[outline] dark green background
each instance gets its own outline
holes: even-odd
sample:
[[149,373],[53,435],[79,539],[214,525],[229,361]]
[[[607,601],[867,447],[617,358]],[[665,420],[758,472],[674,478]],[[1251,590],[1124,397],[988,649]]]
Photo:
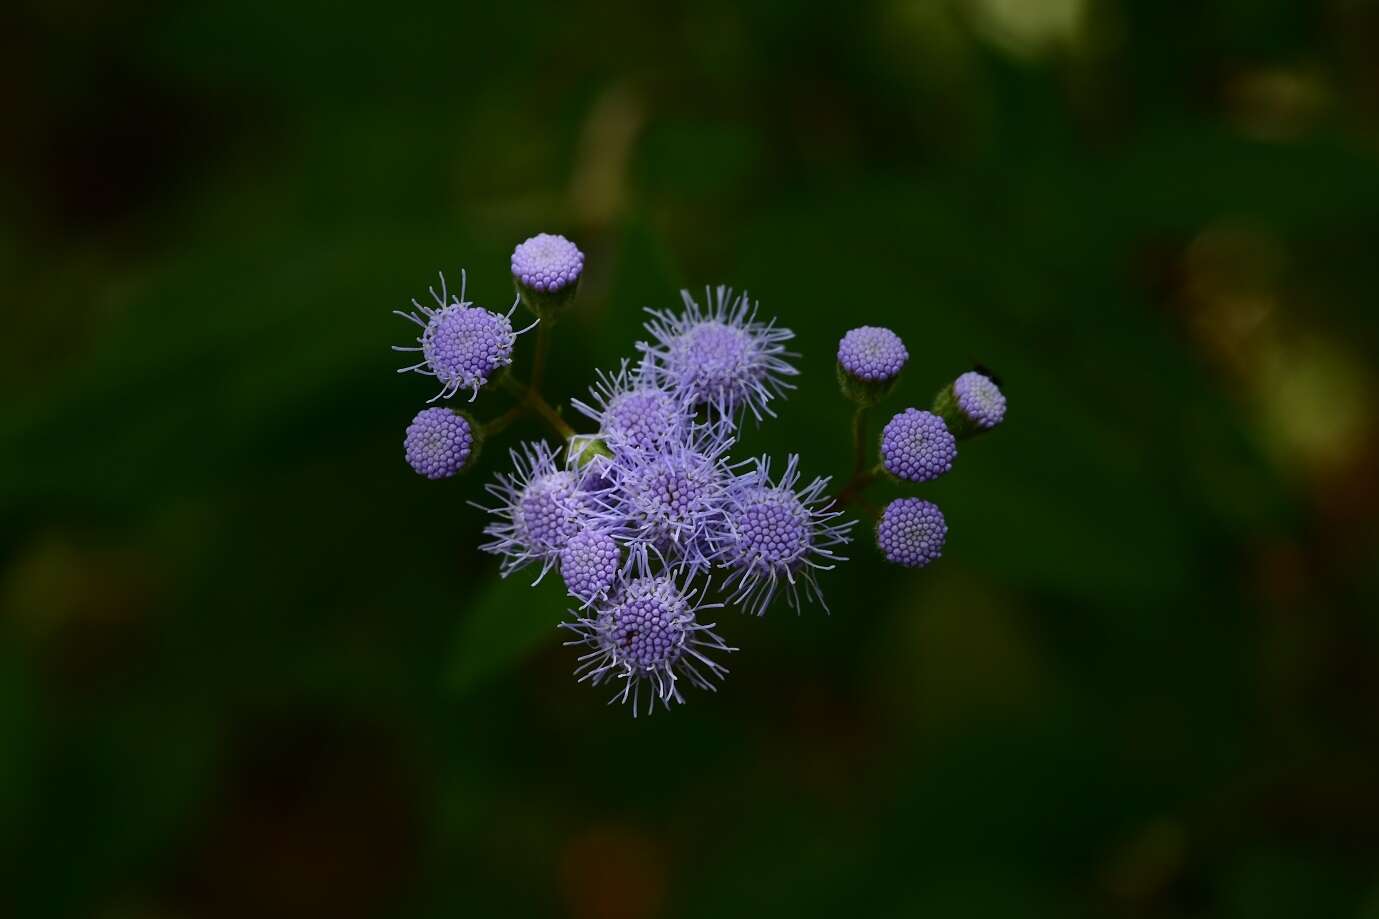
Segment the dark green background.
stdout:
[[[268,2],[20,4],[0,36],[2,334],[0,340],[0,912],[17,916],[1074,916],[1379,916],[1379,672],[1376,668],[1375,293],[1379,276],[1379,7],[1360,0],[940,0],[828,6],[797,3],[378,5]],[[951,476],[918,491],[942,504],[951,528],[946,557],[921,573],[884,566],[866,539],[825,583],[834,612],[721,618],[734,670],[719,693],[637,722],[570,677],[574,652],[559,645],[560,588],[499,581],[469,500],[504,461],[496,444],[469,478],[426,483],[402,463],[401,430],[432,389],[393,372],[410,326],[390,315],[445,268],[486,305],[507,305],[511,246],[542,229],[571,235],[589,256],[579,311],[560,327],[547,395],[576,395],[639,338],[642,306],[673,306],[680,285],[744,284],[799,337],[801,388],[741,451],[801,452],[807,474],[843,474],[850,449],[831,362],[840,333],[863,322],[893,326],[913,355],[894,408],[919,403],[976,359],[1001,372],[1012,407],[1002,430],[964,446]]]

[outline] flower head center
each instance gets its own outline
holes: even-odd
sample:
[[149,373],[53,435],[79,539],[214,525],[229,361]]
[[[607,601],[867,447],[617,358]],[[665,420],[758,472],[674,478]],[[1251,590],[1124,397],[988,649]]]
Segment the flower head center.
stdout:
[[747,331],[716,320],[708,320],[692,326],[674,344],[669,355],[672,369],[685,381],[697,401],[712,401],[729,399],[751,382],[751,371],[756,351],[755,343]]
[[585,505],[574,474],[566,471],[557,471],[538,477],[528,484],[517,502],[515,522],[525,542],[535,550],[541,552],[559,550],[580,531],[580,516]]
[[433,315],[421,336],[422,352],[431,369],[442,383],[458,383],[465,386],[483,383],[496,370],[510,362],[513,338],[510,323],[505,317],[481,308],[453,304]]
[[629,484],[635,515],[642,522],[651,526],[660,537],[674,538],[683,529],[692,527],[696,521],[695,516],[709,498],[714,478],[712,465],[704,458],[690,454],[684,463],[657,462],[638,470]]
[[640,449],[651,449],[664,442],[676,428],[681,413],[672,396],[660,389],[634,389],[615,396],[609,403],[602,417],[602,426],[605,433],[633,447]]
[[636,595],[625,598],[608,611],[608,632],[611,643],[618,649],[620,658],[636,670],[654,670],[669,667],[680,657],[686,635],[684,602],[678,598],[655,592],[646,595]]
[[735,520],[738,552],[748,564],[760,562],[770,566],[792,566],[798,563],[810,549],[811,544],[809,512],[791,491],[775,488],[757,488],[745,499]]

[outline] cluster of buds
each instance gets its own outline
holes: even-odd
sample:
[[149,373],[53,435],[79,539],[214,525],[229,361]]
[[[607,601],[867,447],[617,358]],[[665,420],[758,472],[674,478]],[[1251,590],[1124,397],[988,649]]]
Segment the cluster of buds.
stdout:
[[[413,301],[414,311],[399,313],[421,328],[415,345],[397,349],[421,353],[422,361],[403,369],[436,378],[441,387],[432,402],[496,385],[510,393],[513,403],[505,413],[482,425],[466,412],[428,406],[416,415],[403,438],[405,459],[418,474],[436,480],[471,469],[482,443],[525,414],[544,421],[558,442],[532,441],[510,451],[511,468],[489,485],[484,550],[500,557],[502,575],[531,569],[537,582],[555,571],[573,602],[562,626],[581,652],[575,672],[580,681],[616,686],[613,700],[630,703],[633,713],[684,701],[683,686],[712,690],[727,671],[721,659],[732,651],[705,616],[726,605],[760,616],[778,601],[797,611],[811,602],[827,610],[819,576],[840,561],[855,524],[838,509],[875,477],[862,467],[836,502],[824,476],[805,480],[797,454],[774,467],[770,457],[732,458],[740,424],[774,418],[773,403],[793,390],[792,332],[761,316],[756,301],[725,286],[705,290],[702,299],[682,290],[679,310],[649,310],[645,337],[615,370],[599,372],[588,399],[570,402],[593,430],[578,433],[539,391],[552,326],[575,301],[584,265],[584,254],[564,236],[541,234],[518,245],[510,258],[517,299],[505,313],[485,309],[449,292],[442,277],[434,308]],[[886,472],[905,481],[926,481],[950,469],[960,425],[911,409],[888,424],[881,449]],[[901,340],[886,329],[862,328],[847,334],[839,348],[839,379],[861,414],[890,392],[908,356]],[[901,499],[887,507],[877,527],[877,540],[890,560],[916,566],[937,557],[944,535],[942,516],[929,504]],[[998,423],[992,395],[960,379],[939,398],[945,409]],[[510,372],[515,341],[534,327],[537,338],[530,379],[519,383]],[[520,302],[536,317],[530,326],[515,332],[511,317]]]
[[[882,476],[900,483],[925,483],[948,473],[957,457],[957,442],[987,431],[1002,423],[1007,401],[990,373],[980,370],[966,372],[939,392],[930,411],[910,407],[894,415],[883,428],[878,445],[879,459],[870,469],[865,426],[867,411],[892,393],[910,356],[901,338],[889,328],[865,326],[848,331],[840,341],[837,356],[837,373],[843,395],[856,404],[854,419],[855,467],[853,477],[840,495],[844,501],[860,498],[864,489]],[[909,568],[924,567],[940,557],[949,531],[939,506],[918,497],[902,497],[889,502],[880,512],[874,529],[877,546],[888,561]]]

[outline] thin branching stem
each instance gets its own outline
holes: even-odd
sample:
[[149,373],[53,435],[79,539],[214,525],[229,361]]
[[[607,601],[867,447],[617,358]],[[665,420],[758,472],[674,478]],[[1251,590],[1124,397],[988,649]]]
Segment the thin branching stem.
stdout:
[[[574,430],[535,388],[521,384],[510,376],[505,376],[502,381],[503,386],[517,401],[510,413],[515,410],[518,416],[529,413],[534,414],[541,418],[563,442],[576,435]],[[494,421],[502,420],[505,415]]]
[[837,501],[840,506],[846,506],[860,499],[862,492],[875,480],[879,466],[867,469],[867,460],[866,416],[868,407],[859,404],[854,413],[852,427],[854,446],[854,467],[852,476],[840,492]]

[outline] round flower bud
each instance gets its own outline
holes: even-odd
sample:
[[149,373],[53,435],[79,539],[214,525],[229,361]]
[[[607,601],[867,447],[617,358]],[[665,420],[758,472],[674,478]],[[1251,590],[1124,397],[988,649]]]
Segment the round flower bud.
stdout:
[[837,354],[837,369],[840,386],[846,398],[863,405],[872,405],[880,401],[892,390],[908,358],[908,352],[899,336],[889,328],[864,326],[850,330],[840,341]]
[[954,395],[958,405],[965,415],[981,428],[988,429],[995,427],[1003,420],[1006,408],[1006,398],[994,381],[984,374],[974,371],[970,371],[960,376],[953,384]]
[[884,468],[898,479],[910,482],[925,482],[937,478],[950,470],[957,451],[955,438],[938,416],[926,411],[910,408],[892,417],[883,430],[880,451]]
[[477,443],[473,426],[468,418],[447,408],[434,407],[423,410],[416,415],[406,430],[404,441],[405,460],[419,474],[429,479],[447,478],[465,470],[471,465],[477,454]]
[[876,538],[878,546],[887,560],[895,564],[912,568],[923,567],[940,558],[947,533],[947,525],[939,508],[931,502],[916,498],[900,498],[887,505],[876,528]]
[[838,361],[849,375],[868,382],[888,382],[898,377],[908,359],[908,352],[899,336],[890,329],[883,327],[862,326],[851,330],[841,339],[837,355]]
[[561,552],[561,574],[571,595],[586,605],[604,597],[614,583],[620,564],[620,551],[613,537],[604,532],[588,529],[572,537]]
[[943,418],[955,435],[960,438],[968,437],[992,429],[1002,422],[1006,409],[1006,398],[995,381],[985,374],[977,371],[970,371],[961,375],[951,384],[939,393],[935,401],[934,411]]
[[562,235],[540,233],[519,244],[511,255],[511,270],[519,295],[532,311],[543,316],[569,303],[575,295],[584,264],[584,255],[576,245]]

